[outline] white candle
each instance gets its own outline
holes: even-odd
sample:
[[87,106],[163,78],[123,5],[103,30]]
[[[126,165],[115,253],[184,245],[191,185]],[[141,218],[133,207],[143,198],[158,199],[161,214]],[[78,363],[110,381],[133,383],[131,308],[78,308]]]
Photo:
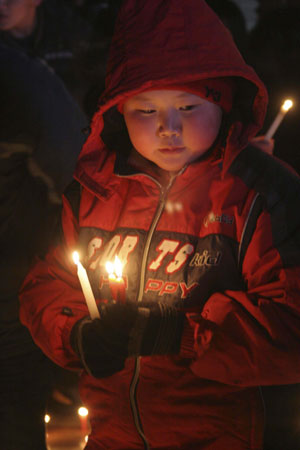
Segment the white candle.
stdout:
[[73,254],[73,258],[74,262],[77,266],[77,273],[81,286],[91,318],[93,319],[98,318],[100,318],[100,314],[97,306],[91,286],[85,269],[82,265],[80,261],[78,252],[74,252]]
[[83,406],[82,406],[78,408],[78,413],[80,420],[81,427],[81,431],[84,437],[89,433],[89,425],[88,416],[89,412],[88,409]]
[[276,117],[274,121],[271,125],[265,136],[266,139],[271,139],[274,135],[277,129],[288,111],[292,108],[293,104],[293,100],[287,99],[282,105],[279,112]]

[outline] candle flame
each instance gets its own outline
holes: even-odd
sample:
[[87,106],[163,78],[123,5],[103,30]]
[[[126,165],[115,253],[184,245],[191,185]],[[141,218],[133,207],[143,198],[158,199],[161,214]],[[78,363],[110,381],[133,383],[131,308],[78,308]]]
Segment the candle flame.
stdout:
[[87,408],[82,406],[78,408],[78,415],[82,417],[84,417],[88,416],[89,412]]
[[74,263],[75,263],[77,266],[80,260],[79,255],[79,253],[77,251],[74,251],[72,255]]
[[105,265],[107,273],[110,275],[113,275],[114,271],[114,265],[111,261],[107,261]]
[[293,101],[291,99],[287,99],[287,101],[286,99],[282,106],[282,111],[284,112],[288,112],[293,106]]
[[119,278],[119,279],[122,278],[123,265],[121,261],[118,257],[119,256],[115,256],[115,258],[114,263],[110,261],[107,261],[105,265],[107,273],[108,273],[110,278],[112,279]]

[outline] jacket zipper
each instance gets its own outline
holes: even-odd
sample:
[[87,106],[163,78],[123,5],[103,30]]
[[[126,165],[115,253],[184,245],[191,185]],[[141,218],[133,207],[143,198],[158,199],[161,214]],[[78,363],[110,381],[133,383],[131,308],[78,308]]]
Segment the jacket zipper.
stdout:
[[[156,211],[150,228],[148,234],[144,249],[143,254],[141,269],[140,282],[138,295],[137,300],[138,302],[142,301],[144,290],[145,277],[146,271],[146,267],[147,259],[152,238],[158,222],[164,209],[166,198],[172,186],[176,176],[175,176],[170,179],[168,184],[162,191],[160,197],[159,203]],[[136,397],[137,385],[138,385],[140,369],[140,357],[136,357],[135,366],[133,375],[132,380],[130,386],[130,403],[133,415],[134,422],[138,433],[143,441],[145,450],[151,450],[149,444],[145,435],[144,434],[139,412]],[[156,180],[151,177],[160,188],[162,187]]]

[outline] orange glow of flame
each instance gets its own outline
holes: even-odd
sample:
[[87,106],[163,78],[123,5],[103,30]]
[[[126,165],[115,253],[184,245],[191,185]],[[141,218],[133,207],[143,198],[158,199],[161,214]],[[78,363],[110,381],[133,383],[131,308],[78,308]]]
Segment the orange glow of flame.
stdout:
[[122,278],[123,269],[123,265],[121,261],[118,257],[119,256],[115,256],[115,258],[114,262],[108,261],[107,261],[105,266],[108,274],[111,279],[117,279],[117,280]]

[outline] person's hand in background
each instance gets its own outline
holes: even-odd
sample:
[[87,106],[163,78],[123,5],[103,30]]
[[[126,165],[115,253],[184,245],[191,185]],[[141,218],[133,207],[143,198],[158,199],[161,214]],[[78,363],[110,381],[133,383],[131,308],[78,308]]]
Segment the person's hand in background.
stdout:
[[250,142],[252,145],[259,148],[263,151],[271,155],[273,154],[274,150],[275,143],[274,139],[266,139],[265,136],[255,136]]

